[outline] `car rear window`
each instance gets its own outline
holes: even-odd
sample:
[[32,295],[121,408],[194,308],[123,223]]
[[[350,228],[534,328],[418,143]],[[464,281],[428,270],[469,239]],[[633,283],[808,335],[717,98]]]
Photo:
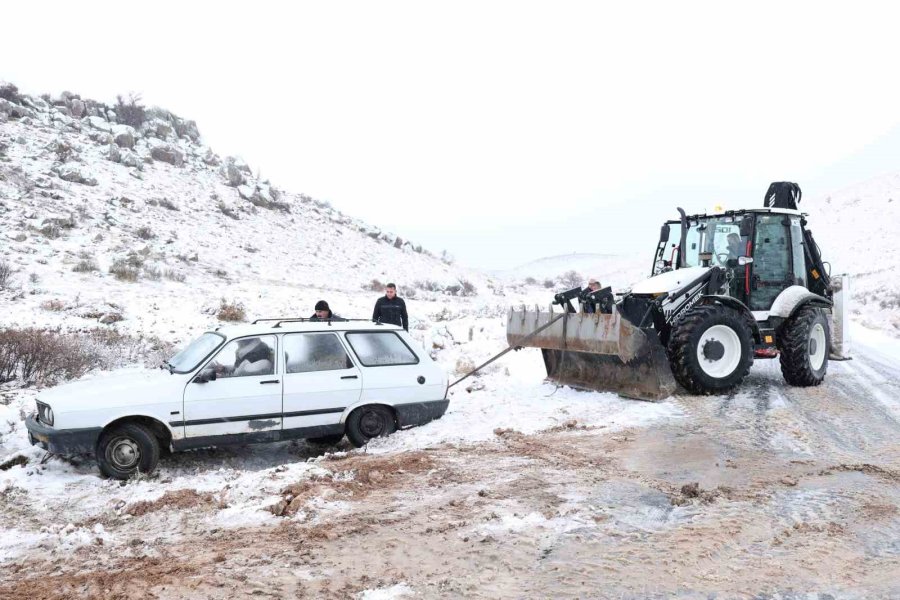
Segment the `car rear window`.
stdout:
[[416,355],[396,333],[389,331],[383,332],[352,332],[346,334],[346,338],[362,364],[368,367],[378,366],[405,365],[417,364],[419,361]]
[[299,333],[284,335],[284,342],[286,374],[322,371],[350,369],[353,365],[337,335],[330,333]]

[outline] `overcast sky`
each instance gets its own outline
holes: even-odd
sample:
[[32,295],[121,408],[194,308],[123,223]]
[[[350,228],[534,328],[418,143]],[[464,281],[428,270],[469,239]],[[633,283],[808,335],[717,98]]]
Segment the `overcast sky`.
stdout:
[[676,204],[697,212],[720,203],[730,208],[759,204],[770,181],[797,180],[808,197],[900,168],[900,97],[898,16],[891,7],[864,3],[710,3],[349,2],[279,3],[85,2],[16,2],[3,7],[1,77],[32,93],[71,91],[105,101],[129,90],[196,122],[206,142],[221,154],[238,154],[278,186],[331,201],[336,208],[439,251],[444,248],[468,265],[502,269],[544,256],[574,252],[640,252],[650,256],[660,221],[675,216]]

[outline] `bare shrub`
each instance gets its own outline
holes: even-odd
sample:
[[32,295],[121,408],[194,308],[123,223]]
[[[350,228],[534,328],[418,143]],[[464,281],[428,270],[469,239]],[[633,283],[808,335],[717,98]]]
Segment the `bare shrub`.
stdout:
[[55,312],[59,312],[65,309],[65,303],[58,299],[51,299],[42,303],[41,306],[42,309],[51,311]]
[[530,285],[537,285],[538,283],[537,279],[536,279],[532,277],[527,277],[525,280],[525,284]]
[[462,288],[460,294],[463,296],[472,296],[477,295],[477,289],[474,284],[467,280],[462,280],[460,281]]
[[73,268],[73,272],[92,272],[99,271],[99,268],[95,260],[91,258],[80,260]]
[[199,257],[196,252],[190,256],[182,254],[178,254],[175,258],[182,262],[186,264],[193,262],[199,262]]
[[165,269],[162,276],[169,280],[182,283],[186,280],[186,276],[179,272],[172,269]]
[[217,318],[222,321],[229,321],[236,322],[245,320],[246,316],[245,308],[243,304],[238,302],[228,302],[223,297],[221,300],[220,306],[216,314]]
[[381,291],[384,289],[384,285],[378,278],[373,278],[368,284],[365,284],[361,287],[365,290],[374,291]]
[[569,270],[560,277],[560,282],[568,288],[572,288],[580,286],[584,279],[579,273],[573,270]]
[[552,289],[556,284],[554,280],[550,279],[545,279],[542,284],[544,288],[548,289]]
[[217,269],[214,271],[214,275],[219,278],[223,279],[227,279],[228,277],[228,272],[222,269]]
[[124,261],[127,266],[139,269],[144,265],[145,259],[141,254],[149,254],[149,247],[143,250],[138,252],[133,251],[129,252]]
[[29,328],[20,330],[12,329],[0,330],[0,382],[12,381],[17,375],[27,382],[48,382],[79,377],[98,363],[98,356],[77,337],[41,329]]
[[37,231],[47,238],[50,239],[58,239],[62,235],[61,230],[59,226],[55,224],[47,224],[37,230]]
[[161,199],[157,202],[159,206],[172,211],[179,211],[180,209],[172,202],[166,198]]
[[128,265],[127,262],[121,259],[116,259],[108,271],[114,275],[117,280],[121,281],[136,282],[139,277],[139,272],[138,268]]
[[430,280],[426,280],[422,281],[416,281],[413,286],[423,291],[440,292],[444,291],[444,287],[440,283]]
[[77,153],[74,147],[69,142],[62,138],[61,137],[49,146],[57,156],[57,160],[64,163],[76,157]]
[[12,267],[8,262],[4,261],[0,261],[0,290],[7,289],[11,281],[13,271]]
[[0,384],[19,378],[29,383],[50,384],[64,380],[79,377],[94,368],[108,369],[138,362],[151,366],[157,366],[172,353],[172,345],[155,337],[127,336],[109,328],[100,328],[74,333],[68,333],[44,329],[29,328],[25,329],[0,329]]
[[29,274],[29,282],[36,285],[40,282],[40,277],[37,273],[33,272]]
[[156,237],[151,228],[147,226],[141,226],[136,232],[137,237],[144,240],[149,240]]
[[144,265],[142,273],[144,277],[148,279],[153,281],[157,281],[161,279],[162,275],[161,270],[151,265]]
[[139,94],[131,93],[126,100],[122,95],[117,96],[117,102],[115,106],[116,115],[118,122],[139,129],[147,119],[146,110],[144,106],[140,103],[141,98]]

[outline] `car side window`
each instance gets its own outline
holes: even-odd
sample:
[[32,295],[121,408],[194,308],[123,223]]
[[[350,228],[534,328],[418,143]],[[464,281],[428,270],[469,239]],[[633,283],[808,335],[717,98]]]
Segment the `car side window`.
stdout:
[[383,332],[351,332],[346,334],[347,339],[362,364],[368,367],[377,366],[418,364],[419,360],[416,355],[396,333],[391,331]]
[[225,345],[222,349],[209,364],[207,368],[214,369],[218,378],[270,375],[274,374],[275,366],[275,336],[258,336],[237,339]]
[[286,371],[287,374],[309,372],[350,369],[354,366],[342,344],[336,335],[332,333],[298,333],[296,334],[287,334],[283,337]]

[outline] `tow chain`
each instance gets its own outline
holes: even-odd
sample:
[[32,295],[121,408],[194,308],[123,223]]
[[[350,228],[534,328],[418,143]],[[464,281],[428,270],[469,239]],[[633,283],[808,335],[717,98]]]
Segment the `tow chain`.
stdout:
[[[524,346],[520,345],[509,346],[505,349],[474,369],[464,375],[449,385],[447,389],[451,388],[474,374],[511,351],[520,349]],[[524,342],[528,340],[549,327],[560,319],[565,317],[569,314],[565,312],[553,318],[548,322],[524,337],[519,341]]]

